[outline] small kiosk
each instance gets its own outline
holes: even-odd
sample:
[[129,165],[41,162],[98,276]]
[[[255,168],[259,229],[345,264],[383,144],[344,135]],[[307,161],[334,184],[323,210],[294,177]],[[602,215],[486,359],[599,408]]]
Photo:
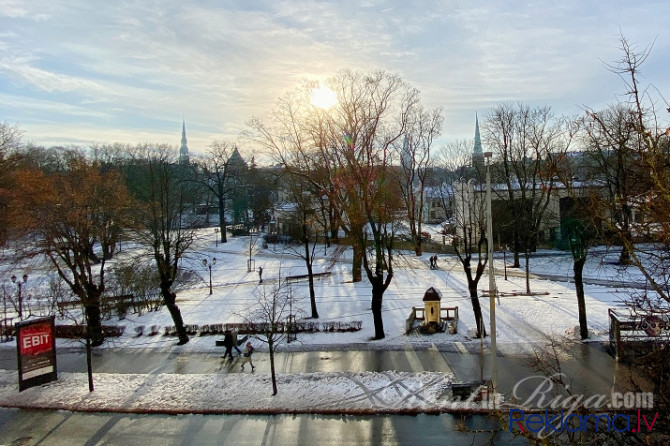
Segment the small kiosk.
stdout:
[[441,311],[440,306],[441,298],[441,293],[433,287],[431,287],[425,292],[423,300],[425,309],[425,324],[427,325],[433,323],[440,325],[441,320],[440,319]]
[[[409,334],[415,329],[422,334],[433,334],[447,330],[449,334],[456,334],[458,322],[458,307],[441,307],[441,293],[432,286],[425,293],[423,299],[424,307],[412,307],[412,310],[406,322],[405,333]],[[419,321],[422,321],[419,326]]]

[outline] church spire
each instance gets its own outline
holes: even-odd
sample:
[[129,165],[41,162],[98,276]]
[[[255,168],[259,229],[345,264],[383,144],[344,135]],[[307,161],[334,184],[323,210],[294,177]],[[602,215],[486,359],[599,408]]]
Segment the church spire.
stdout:
[[183,123],[181,143],[179,155],[179,164],[187,164],[189,163],[189,159],[187,142],[185,128],[185,122],[183,119]]
[[473,157],[476,159],[482,157],[483,157],[483,152],[480,134],[477,111],[476,113],[476,122],[475,133],[474,146]]

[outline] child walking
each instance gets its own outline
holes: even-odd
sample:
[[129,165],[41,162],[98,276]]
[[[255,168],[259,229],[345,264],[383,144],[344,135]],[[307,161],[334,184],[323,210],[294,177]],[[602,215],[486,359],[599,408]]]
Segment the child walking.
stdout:
[[252,361],[251,357],[254,351],[254,348],[250,342],[247,342],[243,355],[242,361],[241,364],[241,370],[244,370],[244,367],[246,363],[250,363],[253,371],[255,368]]

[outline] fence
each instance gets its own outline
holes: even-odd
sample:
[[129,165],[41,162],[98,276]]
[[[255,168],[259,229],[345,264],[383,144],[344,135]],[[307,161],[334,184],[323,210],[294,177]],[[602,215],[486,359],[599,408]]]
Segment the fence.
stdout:
[[623,314],[613,309],[608,310],[610,323],[609,332],[609,346],[616,359],[628,359],[648,353],[655,347],[667,343],[670,333],[670,319],[665,315],[637,315]]
[[[253,335],[254,334],[262,334],[270,332],[291,334],[302,333],[327,332],[342,332],[359,331],[362,327],[362,321],[337,322],[288,321],[290,322],[279,322],[275,324],[255,322],[233,323],[197,325],[190,325],[186,326],[188,334],[201,336],[210,335],[218,335],[222,334],[227,330],[241,334]],[[176,335],[176,326],[165,326],[163,334],[166,336],[172,336]],[[143,332],[145,327],[139,328],[139,326],[136,331],[140,336]],[[152,326],[152,331],[155,335],[156,330],[156,326]]]
[[[459,316],[458,313],[458,306],[454,307],[440,307],[440,319],[442,324],[448,328],[450,334],[456,334]],[[416,326],[416,321],[425,321],[425,307],[412,307],[412,310],[406,322],[406,334],[409,334]]]

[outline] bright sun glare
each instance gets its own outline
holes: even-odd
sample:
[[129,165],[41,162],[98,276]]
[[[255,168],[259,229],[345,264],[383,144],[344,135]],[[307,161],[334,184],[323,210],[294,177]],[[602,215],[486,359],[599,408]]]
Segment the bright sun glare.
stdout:
[[310,104],[323,109],[326,110],[333,106],[337,103],[337,96],[334,91],[327,87],[322,86],[317,89],[312,90]]

